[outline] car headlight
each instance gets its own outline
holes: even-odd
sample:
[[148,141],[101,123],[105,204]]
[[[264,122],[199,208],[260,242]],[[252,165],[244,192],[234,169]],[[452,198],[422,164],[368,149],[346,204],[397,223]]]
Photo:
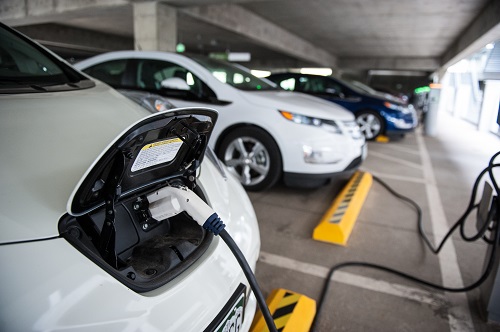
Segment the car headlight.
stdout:
[[403,112],[401,113],[406,114],[411,113],[411,110],[407,107],[400,105],[395,104],[388,102],[384,102],[384,106],[388,108],[393,110]]
[[310,125],[324,129],[332,133],[341,134],[342,132],[340,128],[335,121],[316,118],[303,115],[295,113],[279,110],[280,114],[286,119],[293,122],[300,124]]
[[342,160],[343,156],[338,150],[328,146],[316,146],[305,144],[302,147],[304,160],[306,163],[313,164],[333,164],[337,163]]
[[343,121],[344,126],[347,132],[351,135],[353,139],[360,139],[364,138],[364,136],[361,131],[356,121]]
[[147,109],[149,112],[154,113],[163,111],[175,108],[175,106],[171,104],[168,100],[161,96],[156,94],[139,91],[120,89],[118,91],[125,96],[141,106]]
[[401,109],[401,107],[399,105],[391,103],[386,101],[385,103],[384,101],[384,106],[390,109],[400,111]]

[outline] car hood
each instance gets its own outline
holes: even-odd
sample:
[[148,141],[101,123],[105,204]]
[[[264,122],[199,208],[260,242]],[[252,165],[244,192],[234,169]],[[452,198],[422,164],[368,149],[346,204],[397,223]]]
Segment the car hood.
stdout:
[[382,92],[378,92],[374,94],[370,93],[364,93],[364,96],[378,101],[389,102],[393,103],[394,104],[402,106],[406,106],[406,103],[399,98],[396,97]]
[[300,114],[308,116],[331,120],[346,121],[351,121],[355,119],[352,113],[341,106],[325,101],[322,99],[300,93],[287,91],[240,91],[243,97],[250,103],[261,106]]
[[54,93],[40,93],[9,95],[0,95],[2,118],[0,122],[0,150],[2,154],[0,161],[0,226],[2,230],[0,234],[0,243],[37,239],[58,235],[58,222],[61,216],[67,212],[66,205],[73,190],[88,168],[113,139],[132,123],[150,114],[107,86],[97,82],[96,87],[82,90]]

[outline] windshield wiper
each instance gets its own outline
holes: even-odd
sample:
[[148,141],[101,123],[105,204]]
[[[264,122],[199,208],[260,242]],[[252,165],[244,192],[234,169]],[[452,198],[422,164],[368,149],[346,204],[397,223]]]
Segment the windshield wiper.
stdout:
[[39,80],[21,77],[17,78],[10,77],[8,78],[0,78],[0,93],[18,93],[41,92],[52,92],[76,90],[90,88],[95,86],[95,84],[92,80],[84,78],[74,82],[62,80]]
[[17,79],[2,78],[1,80],[0,78],[0,84],[3,85],[8,85],[12,88],[13,83],[18,87],[29,87],[35,90],[42,91],[48,91],[46,88],[40,85],[32,83],[28,81],[17,80]]

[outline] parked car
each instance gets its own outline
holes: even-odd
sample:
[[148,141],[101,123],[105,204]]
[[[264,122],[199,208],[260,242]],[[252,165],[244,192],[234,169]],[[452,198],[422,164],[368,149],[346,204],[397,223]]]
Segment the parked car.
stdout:
[[256,309],[256,302],[242,270],[224,242],[216,239],[184,213],[163,217],[158,211],[169,208],[169,200],[158,200],[157,195],[167,186],[187,186],[217,212],[254,270],[260,249],[259,229],[251,202],[238,180],[230,175],[206,145],[217,118],[217,111],[204,108],[177,109],[153,114],[129,100],[108,86],[76,70],[44,48],[0,23],[0,197],[0,279],[0,331],[188,331],[221,330],[229,327],[248,332]]
[[366,86],[363,88],[356,84],[330,76],[324,76],[294,73],[280,73],[271,75],[267,78],[274,82],[284,89],[287,90],[300,92],[319,97],[342,106],[354,113],[357,122],[362,132],[367,140],[372,140],[380,135],[393,133],[402,134],[414,130],[418,123],[416,112],[411,105],[408,105],[397,98],[388,96],[384,93],[380,93]]
[[187,56],[179,54],[163,52],[123,51],[104,54],[77,63],[76,67],[116,88],[155,92],[166,97],[177,106],[200,106],[217,108],[220,116],[209,144],[233,174],[237,175],[247,190],[262,190],[270,187],[282,178],[287,185],[309,187],[321,186],[332,178],[350,176],[361,163],[366,153],[365,142],[351,113],[342,108],[314,97],[283,91],[271,82],[257,78],[244,68],[198,55]]

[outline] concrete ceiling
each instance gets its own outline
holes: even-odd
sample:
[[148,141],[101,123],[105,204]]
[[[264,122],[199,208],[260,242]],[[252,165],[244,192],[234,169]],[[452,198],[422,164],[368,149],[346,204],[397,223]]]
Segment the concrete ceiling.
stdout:
[[[479,49],[489,42],[500,39],[500,0],[385,0],[381,1],[353,0],[165,0],[161,2],[177,9],[178,17],[177,39],[193,52],[252,52],[252,67],[277,68],[304,66],[332,66],[344,70],[368,70],[372,69],[433,71],[450,64]],[[75,44],[92,51],[92,43],[79,45],[78,32],[85,31],[101,35],[105,45],[94,46],[94,51],[120,48],[120,42],[113,44],[114,37],[122,43],[122,48],[129,48],[133,43],[133,0],[68,0],[64,1],[14,0],[1,0],[0,5],[0,20],[48,44],[70,47]],[[56,31],[65,30],[68,37],[59,41]]]

